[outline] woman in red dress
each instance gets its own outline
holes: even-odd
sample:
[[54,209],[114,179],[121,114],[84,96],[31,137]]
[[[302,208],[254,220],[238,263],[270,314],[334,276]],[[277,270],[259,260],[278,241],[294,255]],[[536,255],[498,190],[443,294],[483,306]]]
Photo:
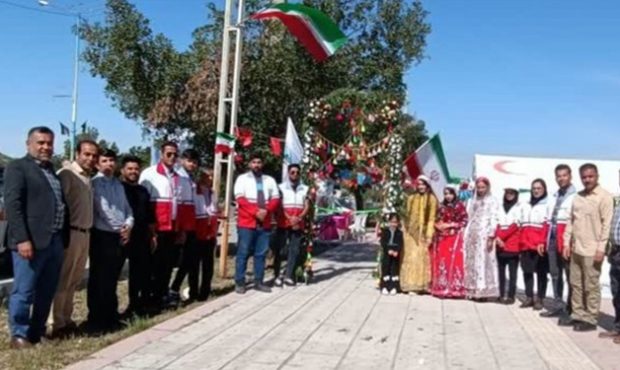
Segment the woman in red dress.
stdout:
[[463,232],[468,221],[467,212],[464,206],[458,199],[456,189],[448,186],[444,191],[444,199],[438,211],[435,227],[437,230],[435,240],[432,247],[432,276],[431,295],[442,298],[465,298],[464,277],[463,252]]

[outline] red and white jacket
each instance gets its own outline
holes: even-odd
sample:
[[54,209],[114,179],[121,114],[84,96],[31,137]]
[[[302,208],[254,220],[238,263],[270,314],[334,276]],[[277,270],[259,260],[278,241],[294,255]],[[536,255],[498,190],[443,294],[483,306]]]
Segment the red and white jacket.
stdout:
[[161,162],[144,170],[140,177],[139,183],[145,187],[149,192],[151,196],[151,201],[154,205],[157,231],[165,232],[172,231],[193,231],[195,227],[194,192],[192,179],[184,172],[186,171],[168,170]]
[[197,185],[196,188],[194,203],[195,207],[196,221],[196,238],[199,240],[210,240],[217,237],[218,225],[218,212],[217,207],[213,198],[213,193],[211,189],[204,189]]
[[499,213],[499,222],[496,229],[495,237],[503,241],[504,245],[503,252],[518,253],[520,250],[520,225],[522,213],[522,206],[518,203],[511,207],[509,211],[505,212],[502,206]]
[[547,216],[548,198],[540,200],[535,206],[532,206],[528,203],[523,205],[522,208],[520,244],[520,250],[523,251],[532,250],[536,252],[539,245],[546,245],[547,240],[547,236],[545,224],[547,221]]
[[[291,228],[291,225],[286,215],[290,217],[294,216],[298,216],[302,214],[304,210],[309,188],[300,182],[295,190],[289,180],[279,185],[281,197],[281,208],[277,218],[278,228]],[[299,225],[302,230],[304,228],[303,220]]]
[[[573,202],[577,193],[576,189],[571,185],[567,190],[567,192],[558,210],[556,217],[556,243],[558,252],[562,253],[564,246],[564,235],[568,221],[569,221]],[[549,244],[551,236],[551,223],[554,210],[559,194],[559,192],[555,192],[550,198],[548,202],[548,208],[547,221],[545,224],[545,232],[547,239],[547,245]]]
[[234,193],[237,204],[238,215],[237,216],[237,227],[253,229],[261,227],[267,230],[271,229],[271,221],[280,204],[280,199],[279,190],[277,184],[273,178],[266,175],[262,175],[263,190],[265,201],[265,210],[268,212],[260,226],[256,217],[259,210],[257,203],[257,188],[254,174],[251,171],[239,176],[236,180],[234,186]]

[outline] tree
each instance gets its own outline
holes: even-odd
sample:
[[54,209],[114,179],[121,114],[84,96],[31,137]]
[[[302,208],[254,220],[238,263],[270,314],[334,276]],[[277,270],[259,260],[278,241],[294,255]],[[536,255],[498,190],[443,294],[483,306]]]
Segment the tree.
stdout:
[[127,153],[125,153],[121,154],[121,158],[123,156],[129,155],[137,157],[141,162],[143,168],[150,165],[151,161],[151,149],[148,147],[138,146],[134,146],[130,148],[129,149]]
[[[305,0],[305,4],[320,9],[330,15],[350,38],[348,44],[325,63],[316,63],[279,22],[245,22],[243,64],[239,125],[251,128],[255,134],[255,146],[267,150],[270,136],[284,137],[287,117],[291,117],[299,130],[310,101],[327,95],[338,89],[380,91],[402,101],[405,93],[404,72],[423,59],[430,26],[425,20],[427,14],[419,1],[405,2],[398,0]],[[206,154],[212,153],[216,118],[223,15],[213,4],[209,5],[210,17],[207,24],[195,30],[193,43],[187,51],[176,51],[170,40],[161,34],[153,34],[145,17],[128,0],[106,0],[106,17],[103,23],[84,23],[79,32],[87,45],[83,54],[93,76],[102,77],[106,82],[106,93],[123,113],[147,129],[170,134],[182,129],[194,132],[194,145]],[[250,14],[271,2],[266,0],[247,0],[247,10]]]
[[[90,126],[86,126],[84,131],[76,135],[76,145],[82,140],[91,140],[97,142],[97,143],[101,149],[110,149],[114,151],[118,154],[120,151],[116,143],[114,142],[109,142],[104,139],[99,139],[100,134],[97,128]],[[66,159],[70,158],[71,154],[71,139],[66,139],[63,144],[63,154],[62,159]]]

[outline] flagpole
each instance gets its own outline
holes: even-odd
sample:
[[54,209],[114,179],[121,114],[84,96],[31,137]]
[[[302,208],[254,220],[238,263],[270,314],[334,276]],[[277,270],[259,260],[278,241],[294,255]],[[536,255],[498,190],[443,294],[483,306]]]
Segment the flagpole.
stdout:
[[81,16],[78,12],[76,15],[75,45],[74,66],[73,86],[72,99],[72,113],[71,117],[72,125],[70,158],[72,162],[75,158],[76,145],[77,133],[77,121],[78,99],[79,68],[79,58],[80,44],[79,31]]
[[[237,18],[235,26],[231,24],[233,13],[233,0],[226,0],[225,6],[220,78],[217,125],[216,132],[227,132],[234,136],[237,123],[239,104],[239,89],[241,68],[242,36],[242,24],[244,12],[244,0],[237,0]],[[220,190],[222,181],[222,163],[226,164],[226,172],[224,204],[224,211],[222,217],[222,228],[220,248],[219,275],[225,279],[227,272],[227,260],[228,254],[233,180],[234,170],[234,150],[224,159],[222,153],[216,153],[214,167],[214,180],[213,184],[215,199],[219,199]],[[229,80],[229,69],[231,36],[234,32],[235,39],[232,87]],[[226,126],[226,117],[229,105],[229,124]],[[230,90],[230,96],[227,95]]]

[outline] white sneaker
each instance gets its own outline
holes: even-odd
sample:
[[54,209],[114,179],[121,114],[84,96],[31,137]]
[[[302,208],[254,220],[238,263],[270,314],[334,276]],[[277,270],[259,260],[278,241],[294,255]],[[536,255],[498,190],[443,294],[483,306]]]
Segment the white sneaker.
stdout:
[[281,277],[279,277],[275,279],[274,284],[277,287],[282,287],[283,285],[283,281]]
[[397,290],[394,288],[395,289],[391,289],[389,293],[391,295],[395,295],[397,294]]
[[390,292],[386,289],[388,288],[384,288],[381,290],[381,294],[386,295],[390,294],[388,293]]

